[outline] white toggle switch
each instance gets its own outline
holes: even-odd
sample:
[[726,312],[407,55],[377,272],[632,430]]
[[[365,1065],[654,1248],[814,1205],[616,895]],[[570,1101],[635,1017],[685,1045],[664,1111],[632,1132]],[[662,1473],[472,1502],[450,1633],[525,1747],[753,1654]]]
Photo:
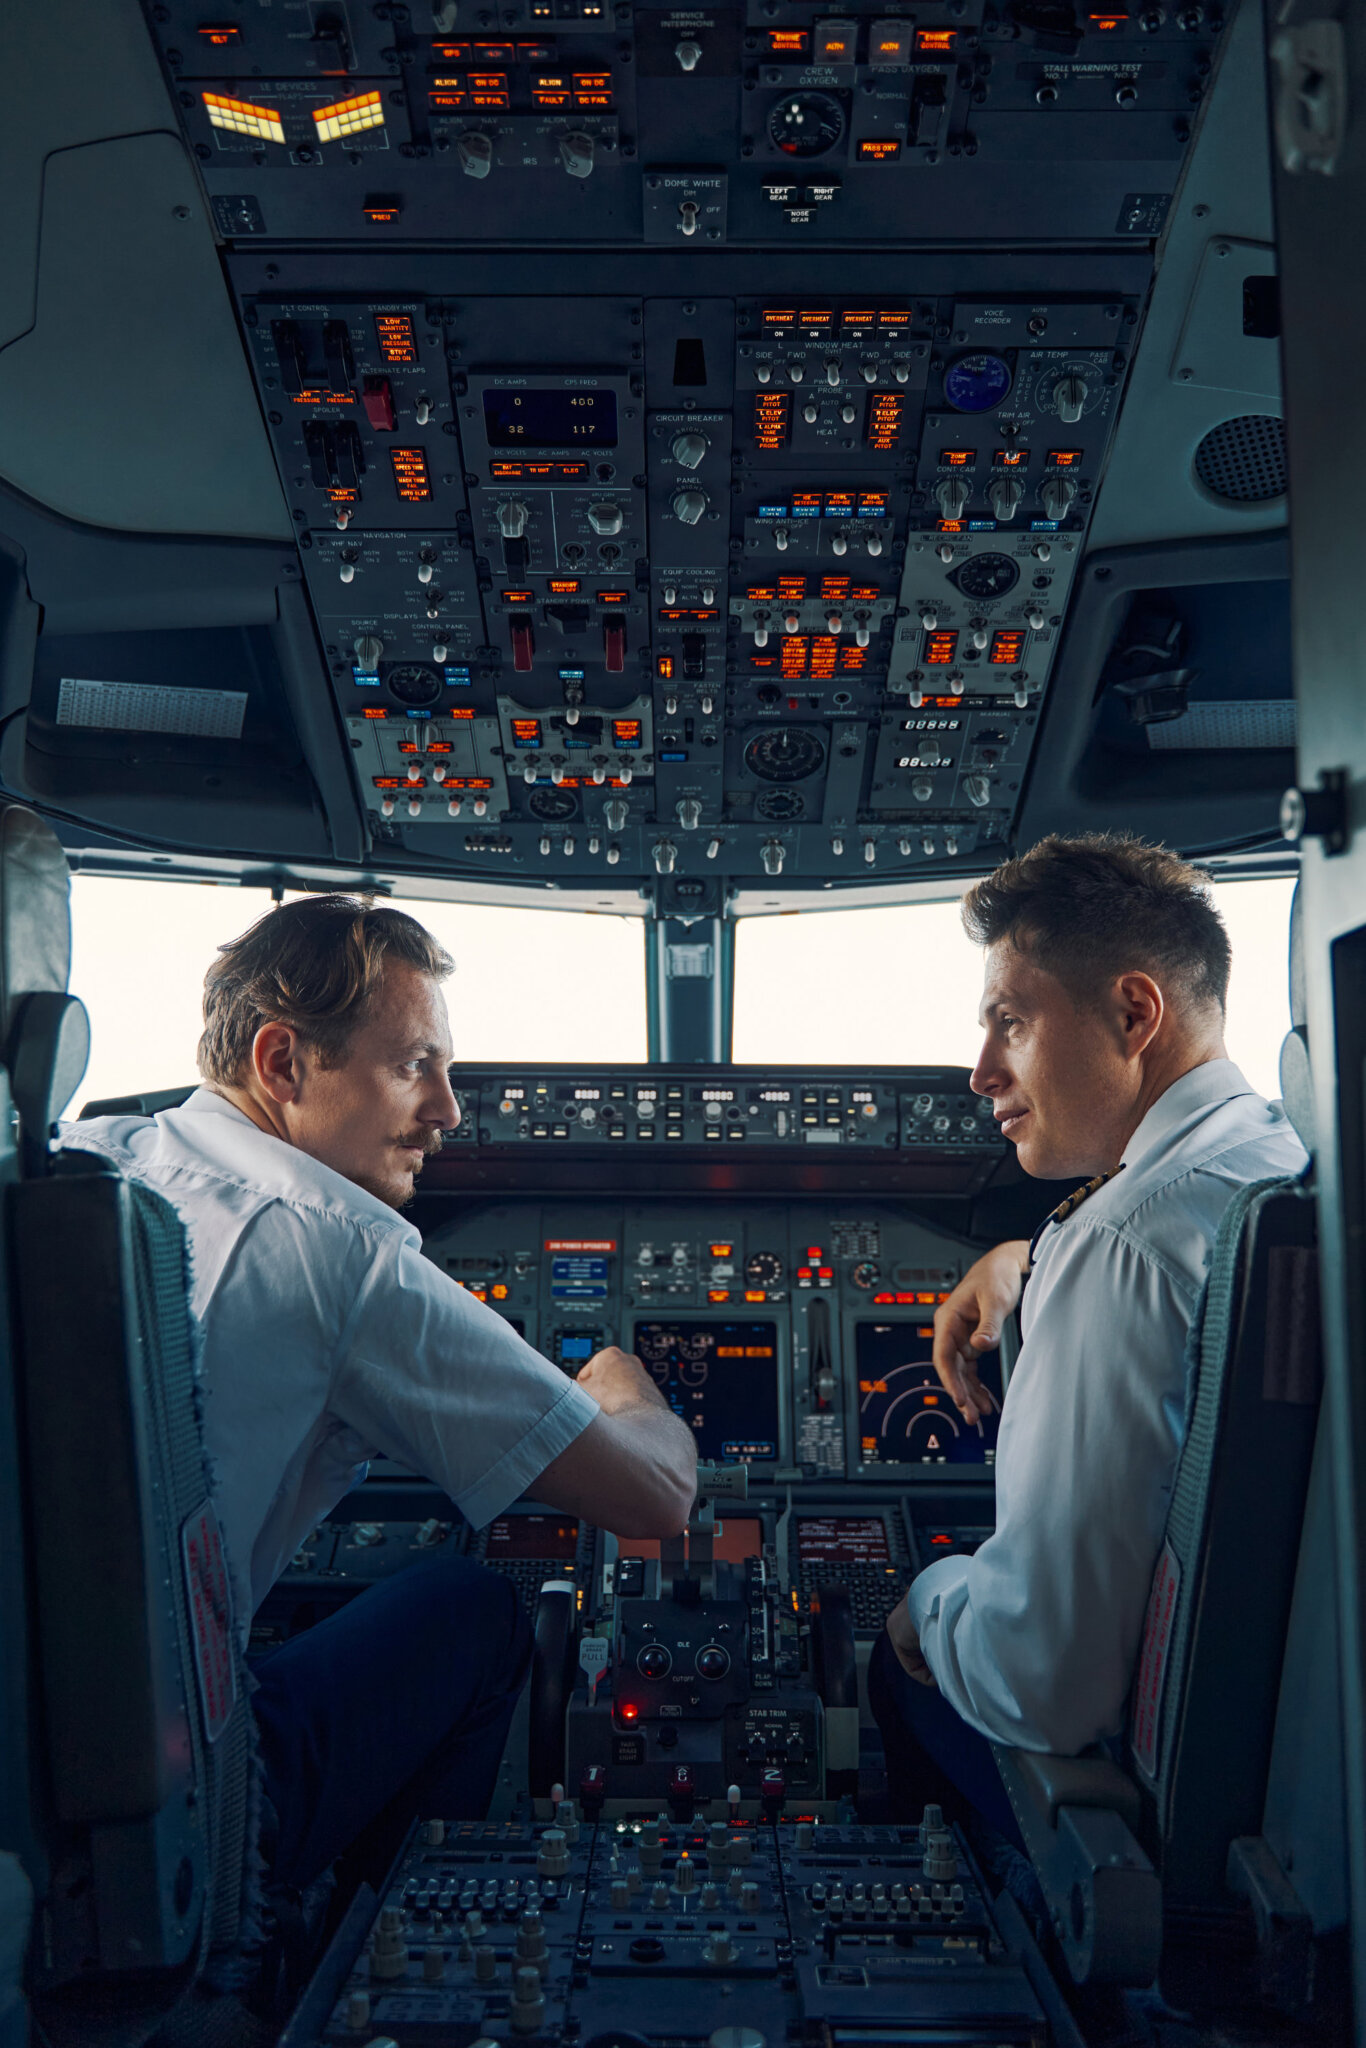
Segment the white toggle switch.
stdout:
[[415,406],[415,420],[418,425],[425,426],[431,418],[431,404],[427,398],[423,397],[417,400]]
[[344,584],[349,584],[354,580],[356,573],[355,565],[350,562],[343,562],[339,568],[339,579]]
[[990,635],[987,628],[979,626],[973,629],[971,633],[971,644],[973,648],[979,651],[985,650],[989,643]]
[[842,614],[836,611],[826,613],[826,625],[828,633],[832,635],[839,635],[843,629],[843,621]]
[[699,210],[696,201],[686,200],[679,204],[681,230],[684,236],[689,237],[693,236],[697,230]]
[[869,840],[864,843],[864,854],[865,862],[870,866],[876,864],[877,854],[876,842]]
[[462,799],[458,796],[452,796],[449,800],[447,806],[447,815],[453,819],[458,819],[462,811]]
[[422,801],[418,796],[409,800],[407,808],[409,817],[417,820],[422,814]]
[[817,424],[819,417],[819,409],[815,401],[809,401],[803,408],[803,419],[809,424]]
[[825,367],[826,379],[828,385],[832,388],[838,388],[841,382],[841,365],[838,358],[827,359]]
[[486,797],[476,795],[472,807],[474,817],[481,818],[487,814],[488,804]]
[[848,550],[848,540],[846,535],[842,533],[832,535],[830,544],[832,553],[839,557],[844,556]]
[[434,570],[433,564],[429,562],[421,562],[418,567],[417,578],[420,584],[427,585],[432,581]]
[[476,179],[488,178],[492,165],[493,143],[488,135],[475,131],[461,133],[457,139],[457,151],[463,174]]
[[773,538],[776,549],[781,552],[786,551],[789,545],[789,533],[785,527],[776,527],[774,531]]
[[433,660],[439,664],[444,664],[448,654],[448,649],[445,643],[438,642],[433,644],[432,653]]
[[684,73],[690,73],[696,69],[703,53],[701,45],[692,38],[684,38],[677,43],[674,50],[674,55]]
[[879,557],[883,551],[883,541],[880,534],[873,532],[868,535],[866,542],[867,553],[872,557]]

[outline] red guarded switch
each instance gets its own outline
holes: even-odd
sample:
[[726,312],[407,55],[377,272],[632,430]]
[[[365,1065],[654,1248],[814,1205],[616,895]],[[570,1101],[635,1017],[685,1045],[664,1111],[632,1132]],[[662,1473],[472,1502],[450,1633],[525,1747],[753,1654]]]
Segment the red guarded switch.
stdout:
[[626,642],[625,621],[615,618],[604,620],[604,648],[606,669],[610,673],[622,673],[625,666]]
[[534,639],[531,619],[514,617],[509,621],[513,655],[514,671],[527,672],[533,668]]
[[396,425],[396,411],[390,379],[378,377],[368,377],[364,380],[362,401],[370,426],[377,431],[392,432]]

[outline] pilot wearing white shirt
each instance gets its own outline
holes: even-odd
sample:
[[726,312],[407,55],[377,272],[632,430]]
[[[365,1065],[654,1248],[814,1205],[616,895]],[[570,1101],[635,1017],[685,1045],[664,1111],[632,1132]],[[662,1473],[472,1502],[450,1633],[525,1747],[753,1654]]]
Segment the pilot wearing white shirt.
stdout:
[[[99,1154],[165,1196],[178,1210],[189,1240],[193,1310],[199,1326],[205,1445],[215,1477],[240,1631],[307,1534],[382,1452],[439,1484],[477,1526],[534,1487],[537,1501],[628,1536],[669,1536],[684,1528],[695,1489],[695,1443],[636,1359],[613,1348],[596,1354],[572,1382],[421,1254],[418,1232],[401,1217],[424,1161],[460,1119],[450,1082],[451,1030],[441,986],[453,964],[429,933],[401,911],[334,894],[278,908],[223,950],[206,975],[200,1088],[183,1107],[150,1118],[108,1117],[65,1127],[63,1144]],[[400,1573],[259,1661],[253,1698],[269,1804],[265,1847],[276,1886],[305,1887],[343,1852],[352,1851],[356,1874],[377,1881],[413,1816],[482,1817],[529,1658],[530,1632],[510,1581],[461,1558],[438,1558]]]
[[958,1793],[1010,1838],[1015,1831],[988,1742],[1069,1755],[1120,1729],[1186,1419],[1186,1342],[1222,1214],[1240,1185],[1303,1170],[1307,1155],[1279,1106],[1259,1097],[1227,1057],[1222,1037],[1231,948],[1199,874],[1166,850],[1114,835],[1045,840],[980,883],[964,898],[964,926],[986,952],[983,1047],[973,1076],[1027,1174],[1086,1183],[1045,1221],[1032,1242],[1002,1245],[975,1264],[936,1315],[935,1367],[966,1420],[974,1421],[992,1405],[976,1368],[1022,1297],[1022,1344],[1004,1403],[996,1452],[996,1532],[972,1556],[941,1559],[920,1575],[890,1619],[870,1669],[870,1699],[882,1730],[894,1803],[905,1810]]

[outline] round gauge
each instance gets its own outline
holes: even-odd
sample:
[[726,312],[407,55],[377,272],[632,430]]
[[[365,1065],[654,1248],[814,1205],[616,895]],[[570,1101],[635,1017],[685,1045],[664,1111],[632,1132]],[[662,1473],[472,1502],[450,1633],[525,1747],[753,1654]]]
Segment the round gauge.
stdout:
[[850,1276],[854,1285],[863,1290],[870,1290],[877,1285],[881,1277],[881,1269],[876,1262],[869,1260],[858,1262],[851,1270]]
[[[681,1360],[685,1366],[703,1366],[704,1372],[712,1351],[713,1339],[711,1331],[705,1328],[700,1330],[675,1332],[673,1341]],[[695,1377],[690,1383],[696,1383]]]
[[679,1365],[678,1376],[681,1385],[690,1388],[700,1388],[706,1384],[709,1376],[709,1367],[706,1359],[685,1358]]
[[636,1351],[645,1364],[652,1367],[661,1364],[667,1369],[672,1340],[667,1332],[650,1325],[638,1325],[636,1331]]
[[528,800],[530,810],[538,818],[547,821],[565,820],[577,815],[578,803],[574,793],[555,786],[533,789]]
[[442,683],[435,670],[423,664],[400,664],[389,669],[384,680],[392,696],[403,704],[411,706],[427,706],[441,696]]
[[749,1257],[745,1266],[745,1282],[751,1287],[771,1287],[781,1281],[784,1269],[782,1259],[776,1254],[769,1252],[756,1252]]
[[944,393],[947,402],[958,411],[965,413],[984,413],[1001,403],[1010,390],[1012,379],[1010,368],[1001,357],[985,353],[975,353],[958,357],[949,367],[944,377]]
[[755,778],[772,783],[790,783],[804,780],[819,771],[825,763],[826,749],[822,738],[811,730],[798,727],[776,727],[759,733],[749,741],[744,750],[744,765]]
[[804,91],[791,94],[774,105],[769,114],[768,130],[771,141],[786,154],[807,158],[823,155],[836,146],[843,136],[845,124],[843,111],[838,101],[828,94],[815,91]]
[[1019,579],[1019,566],[1010,556],[997,553],[986,553],[968,558],[949,578],[970,599],[984,600],[1002,597],[1011,590]]
[[755,806],[757,814],[769,819],[793,819],[803,816],[806,808],[805,799],[799,792],[783,789],[777,789],[760,793]]

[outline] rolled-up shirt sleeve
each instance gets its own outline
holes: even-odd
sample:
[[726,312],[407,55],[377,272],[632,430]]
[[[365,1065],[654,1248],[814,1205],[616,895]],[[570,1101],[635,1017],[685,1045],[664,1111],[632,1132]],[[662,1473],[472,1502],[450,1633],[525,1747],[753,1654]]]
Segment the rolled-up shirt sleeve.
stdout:
[[466,1292],[423,1256],[414,1235],[393,1231],[379,1242],[338,1347],[329,1408],[370,1449],[381,1452],[441,1485],[475,1526],[482,1526],[522,1495],[600,1412],[597,1403],[529,1345],[500,1316]]
[[972,1558],[943,1559],[921,1574],[910,1589],[909,1610],[940,1691],[965,1720],[995,1741],[1036,1751],[1070,1755],[1118,1728],[1135,1658],[1184,1426],[1186,1341],[1195,1302],[1188,1281],[1113,1227],[1079,1217],[1047,1249],[1026,1290],[1025,1338],[1011,1379],[997,1443],[997,1529]]

